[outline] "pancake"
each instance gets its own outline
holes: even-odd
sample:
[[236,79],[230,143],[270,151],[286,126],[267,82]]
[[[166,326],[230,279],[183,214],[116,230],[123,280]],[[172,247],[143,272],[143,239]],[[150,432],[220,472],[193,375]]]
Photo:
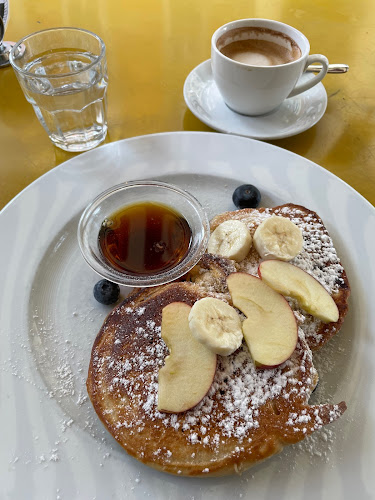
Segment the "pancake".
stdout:
[[301,441],[309,434],[338,418],[346,409],[345,403],[308,406],[308,399],[318,380],[318,375],[313,365],[311,352],[300,328],[298,345],[291,358],[277,369],[259,371],[255,368],[245,343],[231,356],[219,357],[215,378],[209,392],[196,407],[182,414],[168,414],[157,411],[158,371],[169,351],[161,337],[161,316],[163,307],[172,302],[182,301],[190,305],[207,294],[204,289],[193,283],[176,283],[160,287],[152,294],[140,292],[136,298],[128,299],[110,314],[94,344],[87,383],[88,392],[96,412],[109,431],[128,453],[147,465],[169,473],[193,476],[202,476],[238,473],[280,451],[286,445]]
[[[245,223],[253,236],[258,225],[265,219],[274,215],[287,217],[302,230],[303,238],[303,248],[300,254],[289,262],[306,271],[313,276],[323,285],[333,298],[339,310],[339,318],[337,322],[327,324],[315,318],[299,307],[296,301],[288,299],[289,304],[298,315],[298,319],[309,346],[313,350],[319,349],[340,330],[348,309],[348,301],[350,293],[350,288],[347,276],[338,256],[332,240],[321,218],[314,212],[304,207],[292,204],[287,204],[272,208],[245,209],[223,213],[212,219],[210,224],[211,232],[221,223],[227,220],[239,220]],[[238,264],[233,262],[236,270],[258,276],[258,266],[262,260],[253,246],[246,258]],[[199,273],[196,268],[189,278],[200,281],[204,280],[204,270],[209,271],[205,262],[200,267]],[[221,285],[221,291],[225,293],[225,289]],[[223,265],[227,268],[228,264]]]
[[189,476],[213,476],[238,473],[282,450],[284,446],[301,441],[308,435],[340,417],[346,409],[345,401],[335,404],[308,405],[309,398],[318,381],[311,348],[319,348],[339,330],[347,310],[349,283],[326,229],[317,215],[302,207],[289,205],[273,209],[243,210],[223,214],[212,221],[212,230],[221,222],[230,218],[242,219],[253,233],[260,221],[274,213],[289,217],[303,229],[304,249],[292,263],[308,270],[330,291],[339,308],[340,317],[337,323],[325,325],[298,308],[298,304],[290,300],[299,325],[297,346],[291,358],[277,368],[261,370],[255,368],[245,343],[229,357],[219,356],[214,381],[208,393],[197,406],[181,414],[168,414],[157,411],[158,373],[169,351],[161,336],[161,320],[163,308],[170,303],[181,301],[189,305],[206,296],[212,296],[231,303],[225,278],[233,272],[246,271],[256,275],[260,259],[254,250],[241,264],[209,253],[204,255],[198,265],[182,281],[152,288],[137,290],[111,312],[105,321],[93,345],[87,381],[88,393],[97,414],[110,433],[128,453],[145,464],[168,473]]

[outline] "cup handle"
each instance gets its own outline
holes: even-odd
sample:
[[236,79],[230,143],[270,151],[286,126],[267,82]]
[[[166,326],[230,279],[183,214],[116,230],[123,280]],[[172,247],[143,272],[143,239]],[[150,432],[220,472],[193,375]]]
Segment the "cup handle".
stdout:
[[305,65],[304,72],[309,65],[317,62],[321,64],[322,68],[319,73],[312,78],[303,83],[297,84],[288,96],[288,98],[295,96],[313,87],[323,79],[327,72],[329,63],[327,58],[324,56],[319,54],[309,55]]

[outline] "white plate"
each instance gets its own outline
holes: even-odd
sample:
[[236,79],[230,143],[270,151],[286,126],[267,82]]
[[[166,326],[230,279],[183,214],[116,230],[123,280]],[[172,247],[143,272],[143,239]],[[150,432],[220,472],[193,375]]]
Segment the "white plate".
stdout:
[[[2,279],[0,293],[0,364],[1,370],[0,499],[118,499],[122,498],[215,499],[241,498],[267,499],[369,499],[375,491],[374,423],[375,309],[369,306],[375,296],[374,231],[375,209],[350,187],[322,168],[292,153],[264,143],[230,135],[182,132],[146,136],[113,143],[76,157],[44,175],[15,198],[0,214]],[[173,477],[150,469],[128,456],[101,425],[86,396],[85,381],[92,343],[109,309],[95,302],[91,289],[98,278],[85,263],[79,252],[76,236],[78,219],[86,204],[101,191],[116,183],[143,178],[167,180],[191,191],[202,203],[210,215],[232,208],[231,195],[237,185],[250,182],[258,186],[263,196],[262,204],[269,206],[291,201],[305,205],[321,215],[333,237],[350,279],[352,289],[351,308],[341,333],[316,355],[316,364],[322,378],[314,401],[347,401],[348,410],[340,420],[309,438],[238,477],[195,479]]]
[[[193,114],[205,124],[218,131],[263,140],[271,140],[285,138],[298,134],[310,128],[318,122],[324,114],[327,106],[327,95],[323,84],[319,83],[312,88],[292,98],[286,99],[276,111],[260,116],[252,117],[239,114],[227,107],[214,81],[211,68],[211,61],[207,60],[193,69],[186,79],[184,86],[184,98],[187,105]],[[306,73],[301,76],[302,80],[313,78],[312,74]]]

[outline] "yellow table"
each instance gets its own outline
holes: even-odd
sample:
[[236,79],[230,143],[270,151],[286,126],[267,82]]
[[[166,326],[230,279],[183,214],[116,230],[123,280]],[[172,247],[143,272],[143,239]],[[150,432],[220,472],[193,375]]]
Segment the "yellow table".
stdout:
[[[109,81],[108,100],[109,131],[106,143],[133,136],[173,130],[211,131],[188,110],[183,98],[182,90],[185,77],[196,65],[210,57],[210,37],[217,27],[232,20],[249,17],[261,17],[274,19],[293,25],[310,39],[312,53],[323,53],[333,62],[350,64],[349,74],[328,76],[323,80],[329,97],[327,112],[317,125],[298,136],[273,142],[321,165],[345,181],[375,205],[375,45],[375,11],[372,0],[341,0],[337,2],[326,1],[268,0],[141,0],[130,2],[115,0],[96,1],[54,0],[11,0],[11,11],[5,39],[15,41],[34,31],[57,26],[76,26],[94,31],[104,39],[107,49]],[[31,182],[60,163],[74,156],[54,147],[24,97],[11,67],[0,70],[0,209]]]

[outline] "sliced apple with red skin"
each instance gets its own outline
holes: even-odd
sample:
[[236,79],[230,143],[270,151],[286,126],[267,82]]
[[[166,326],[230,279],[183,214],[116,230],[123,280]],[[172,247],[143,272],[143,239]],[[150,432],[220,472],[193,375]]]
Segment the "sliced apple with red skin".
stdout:
[[205,346],[195,339],[190,330],[188,319],[191,307],[183,302],[173,302],[162,309],[162,317],[161,334],[171,353],[166,357],[164,366],[159,370],[158,387],[158,410],[162,412],[173,413],[183,412],[197,405],[207,393],[212,384],[216,370],[217,356]]
[[275,290],[285,296],[295,298],[303,309],[310,314],[326,323],[339,321],[339,312],[336,303],[328,292],[314,277],[295,265],[289,263],[276,260],[269,260],[262,262],[259,266],[258,273],[262,280]]
[[233,273],[227,279],[227,283],[234,306],[243,312],[247,317],[242,326],[244,338],[256,367],[261,368],[272,368],[278,366],[290,358],[294,351],[298,340],[298,326],[293,312],[285,298],[270,287],[259,278],[245,273]]

